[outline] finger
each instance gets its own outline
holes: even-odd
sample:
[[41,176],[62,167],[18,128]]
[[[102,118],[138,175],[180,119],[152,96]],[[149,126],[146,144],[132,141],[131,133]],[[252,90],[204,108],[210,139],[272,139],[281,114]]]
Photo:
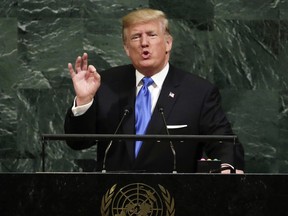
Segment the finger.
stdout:
[[231,173],[230,169],[226,170],[222,170],[221,173],[222,174],[230,174]]
[[88,54],[87,53],[83,53],[82,60],[82,70],[87,70],[88,62]]
[[236,169],[236,174],[244,174],[244,172],[245,171],[241,170]]
[[71,63],[68,63],[68,69],[70,73],[71,78],[73,78],[75,76],[75,72]]
[[79,73],[81,70],[81,65],[82,59],[79,55],[76,59],[75,63],[75,67],[76,73]]
[[101,81],[101,77],[99,73],[96,72],[93,74],[95,78],[98,82],[100,85]]
[[100,76],[96,69],[93,65],[89,65],[88,68],[88,72],[93,74],[94,77],[98,80],[100,80]]
[[91,73],[97,73],[96,69],[93,65],[89,65],[88,68],[88,72]]

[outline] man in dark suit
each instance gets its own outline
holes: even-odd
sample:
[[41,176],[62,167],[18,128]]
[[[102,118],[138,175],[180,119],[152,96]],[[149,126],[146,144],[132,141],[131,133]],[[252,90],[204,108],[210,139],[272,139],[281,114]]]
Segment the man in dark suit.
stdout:
[[[176,68],[169,63],[169,59],[173,40],[169,30],[168,20],[162,11],[147,9],[140,9],[125,16],[122,20],[124,49],[133,64],[112,68],[99,74],[94,66],[88,64],[88,57],[86,53],[76,59],[75,70],[69,62],[68,67],[72,78],[76,96],[72,109],[68,110],[65,121],[65,133],[113,134],[122,118],[123,120],[117,133],[122,134],[167,134],[167,127],[171,135],[233,135],[232,129],[221,107],[219,90],[213,85],[200,77]],[[176,154],[176,172],[196,172],[197,160],[201,159],[204,154],[213,159],[221,160],[222,166],[240,170],[244,170],[244,160],[243,149],[241,143],[225,142],[202,143],[190,141],[173,141],[173,143],[152,141],[144,141],[135,156],[135,141],[121,140],[113,143],[109,149],[105,165],[108,171],[134,171],[157,172],[172,172],[175,167],[173,149]],[[143,77],[152,78],[152,84],[148,87],[151,116],[147,126],[142,132],[137,133],[137,126],[144,113],[137,108],[138,96],[143,89]],[[98,170],[102,169],[104,156],[109,142],[103,141],[97,143],[97,156]],[[68,145],[74,149],[82,149],[91,147],[96,142],[67,141]]]

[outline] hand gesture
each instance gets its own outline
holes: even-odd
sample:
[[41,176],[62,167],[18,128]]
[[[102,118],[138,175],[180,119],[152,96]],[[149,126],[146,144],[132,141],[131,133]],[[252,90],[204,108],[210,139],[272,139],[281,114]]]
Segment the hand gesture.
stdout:
[[76,95],[76,102],[77,106],[83,105],[88,103],[91,102],[99,87],[101,82],[101,78],[99,74],[97,73],[96,68],[92,65],[88,65],[88,54],[84,53],[82,57],[78,56],[75,63],[75,72],[71,63],[68,64],[68,68],[72,79],[74,88]]

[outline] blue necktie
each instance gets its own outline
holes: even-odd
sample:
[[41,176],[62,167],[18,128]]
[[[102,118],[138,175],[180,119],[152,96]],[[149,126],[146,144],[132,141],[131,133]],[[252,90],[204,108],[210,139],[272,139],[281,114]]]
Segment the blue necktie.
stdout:
[[[145,134],[146,128],[151,117],[151,96],[149,91],[148,88],[154,82],[152,78],[149,77],[145,77],[142,79],[143,85],[138,94],[136,98],[135,107],[135,115],[136,123],[135,125],[136,129],[136,133],[137,135],[141,135]],[[142,143],[142,141],[136,141],[135,144],[135,158],[136,158],[141,147]]]

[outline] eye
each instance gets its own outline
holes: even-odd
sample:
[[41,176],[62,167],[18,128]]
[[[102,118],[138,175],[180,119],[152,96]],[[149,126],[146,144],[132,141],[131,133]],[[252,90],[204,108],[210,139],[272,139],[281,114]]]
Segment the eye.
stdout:
[[147,35],[150,35],[148,36],[152,38],[157,37],[157,34],[155,32],[151,32]]
[[139,40],[140,36],[139,34],[134,34],[136,35],[132,35],[131,38],[132,41]]

